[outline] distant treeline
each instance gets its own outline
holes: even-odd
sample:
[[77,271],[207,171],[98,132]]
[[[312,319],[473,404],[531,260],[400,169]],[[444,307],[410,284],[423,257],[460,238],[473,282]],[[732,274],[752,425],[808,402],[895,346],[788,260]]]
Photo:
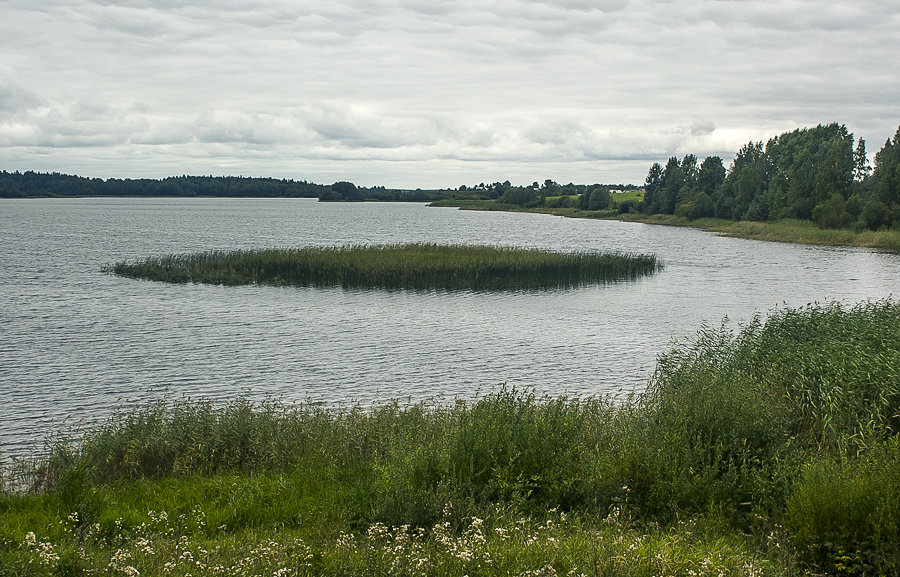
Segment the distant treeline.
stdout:
[[197,197],[277,197],[318,198],[322,200],[359,201],[412,201],[429,202],[448,197],[448,193],[455,197],[457,191],[388,189],[382,186],[369,188],[357,186],[349,182],[337,182],[330,185],[318,184],[302,180],[245,177],[239,176],[177,176],[160,179],[111,179],[90,178],[59,173],[21,172],[8,172],[4,170],[0,174],[0,198],[31,197],[119,196]]
[[[458,191],[446,191],[446,197],[460,199],[476,199],[493,200],[499,204],[515,205],[525,208],[567,208],[591,211],[600,211],[614,208],[622,212],[633,211],[637,203],[635,195],[644,192],[634,184],[560,184],[548,178],[542,183],[535,181],[532,185],[520,186],[511,185],[510,181],[481,184],[471,187],[464,185],[460,186]],[[610,192],[628,192],[632,194],[613,202]]]
[[[813,221],[823,228],[879,229],[900,228],[900,127],[875,156],[875,168],[870,167],[864,139],[855,140],[844,125],[833,123],[788,132],[764,142],[751,142],[741,147],[727,170],[720,156],[709,156],[701,162],[694,154],[669,158],[664,166],[654,162],[644,182],[644,193],[634,185],[561,185],[549,179],[526,186],[514,186],[508,181],[442,190],[409,190],[359,187],[345,180],[329,185],[282,179],[221,176],[184,176],[161,179],[94,179],[56,173],[0,172],[0,197],[69,196],[189,196],[306,197],[329,201],[394,201],[483,200],[525,208],[555,208],[607,213],[673,214],[691,219],[714,217],[722,219],[756,221],[794,219]],[[632,192],[611,197],[611,192]]]
[[331,187],[304,181],[268,178],[251,178],[228,176],[184,176],[159,179],[109,179],[89,178],[58,173],[41,173],[29,171],[23,173],[3,171],[0,175],[0,197],[35,197],[82,196],[164,196],[179,197],[202,196],[229,197],[295,197],[316,198]]
[[760,221],[786,219],[812,220],[823,228],[852,228],[858,230],[900,227],[900,127],[892,140],[888,139],[875,157],[874,172],[868,161],[865,142],[861,137],[857,142],[844,126],[834,123],[807,129],[798,129],[770,139],[767,143],[751,142],[740,148],[727,172],[719,156],[708,157],[699,164],[696,156],[690,154],[680,159],[671,156],[664,167],[657,163],[652,164],[645,182],[645,197],[638,210],[647,214],[674,214],[690,218],[715,217],[724,219]]

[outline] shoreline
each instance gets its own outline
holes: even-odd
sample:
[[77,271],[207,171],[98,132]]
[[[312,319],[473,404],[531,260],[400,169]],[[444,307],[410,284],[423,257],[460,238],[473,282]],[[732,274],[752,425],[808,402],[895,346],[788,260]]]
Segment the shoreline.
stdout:
[[445,200],[428,203],[430,207],[453,207],[463,210],[519,212],[546,214],[568,218],[582,218],[602,220],[614,220],[655,225],[689,227],[730,237],[773,242],[876,249],[900,254],[900,231],[891,230],[854,232],[848,229],[822,229],[811,222],[798,220],[764,221],[734,221],[711,218],[693,220],[673,215],[645,215],[633,213],[619,214],[611,210],[589,211],[573,208],[549,208],[543,207],[525,208],[514,205],[499,204],[494,201]]

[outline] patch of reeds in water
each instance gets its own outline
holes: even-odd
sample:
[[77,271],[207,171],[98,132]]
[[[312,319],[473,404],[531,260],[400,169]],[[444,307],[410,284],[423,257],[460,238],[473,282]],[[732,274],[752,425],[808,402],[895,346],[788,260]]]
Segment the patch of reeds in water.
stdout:
[[471,245],[418,244],[352,245],[336,247],[311,247],[239,251],[217,251],[146,258],[141,260],[120,262],[104,269],[119,276],[176,283],[197,283],[231,285],[249,284],[360,288],[459,290],[506,290],[569,287],[634,279],[657,272],[662,267],[654,255],[639,254],[579,252],[561,253],[538,249]]

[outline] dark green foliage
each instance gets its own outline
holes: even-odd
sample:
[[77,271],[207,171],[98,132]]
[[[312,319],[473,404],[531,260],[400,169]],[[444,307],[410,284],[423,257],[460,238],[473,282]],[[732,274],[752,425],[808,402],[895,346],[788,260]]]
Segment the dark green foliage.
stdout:
[[654,272],[661,267],[652,255],[633,255],[614,253],[562,253],[505,247],[422,244],[402,245],[370,245],[203,253],[149,258],[139,261],[116,263],[107,270],[121,276],[178,283],[190,282],[232,285],[250,284],[397,289],[494,290],[575,286],[637,278]]
[[534,188],[526,187],[514,187],[509,189],[498,198],[498,202],[523,206],[534,206],[540,201],[540,195]]
[[874,443],[855,459],[824,457],[812,459],[803,467],[803,474],[789,499],[786,522],[793,534],[795,542],[805,556],[819,566],[836,574],[853,575],[900,575],[900,448],[896,435],[887,441]]
[[873,206],[867,219],[866,226],[874,230],[881,226],[887,226],[900,221],[900,127],[892,140],[887,140],[884,146],[875,156],[875,169],[872,175],[872,197],[871,202],[879,203]]
[[766,155],[769,160],[771,169],[767,203],[770,217],[775,219],[786,218],[812,219],[812,209],[835,195],[845,200],[850,194],[854,168],[853,149],[853,138],[843,125],[829,124],[783,134],[770,140],[766,147]]
[[264,197],[297,197],[314,198],[327,191],[329,187],[308,182],[283,179],[263,178],[196,176],[169,177],[164,179],[111,179],[88,178],[56,173],[38,173],[30,171],[22,173],[1,171],[0,176],[0,197],[59,196],[165,196]]
[[822,228],[840,228],[845,227],[851,222],[851,217],[849,213],[846,209],[846,204],[844,199],[839,193],[835,193],[828,199],[815,206],[812,212],[812,220]]
[[319,201],[361,201],[365,200],[365,194],[351,182],[342,181],[340,182],[335,182],[329,189],[322,192],[319,196]]
[[593,186],[585,190],[578,198],[578,205],[580,209],[593,211],[604,210],[610,207],[611,199],[609,188],[602,186]]
[[859,138],[853,154],[853,163],[854,161],[853,176],[855,181],[863,181],[871,175],[872,169],[869,163],[866,151],[866,144],[864,138]]
[[658,163],[654,163],[651,167],[648,175],[645,180],[645,190],[644,203],[645,211],[651,214],[660,212],[660,202],[663,174],[663,167]]
[[730,215],[725,214],[725,210],[716,216],[738,220],[744,219],[753,220],[745,216],[754,200],[758,198],[763,198],[767,190],[769,177],[768,162],[763,151],[763,146],[761,142],[755,143],[750,142],[739,150],[733,162],[723,185],[722,194],[723,199],[721,204],[729,206]]
[[663,169],[657,162],[652,165],[645,182],[646,191],[643,212],[650,214],[674,214],[691,219],[713,216],[726,219],[759,221],[793,219],[810,220],[823,228],[881,229],[900,221],[900,130],[875,156],[876,166],[873,173],[866,156],[865,141],[859,138],[854,149],[854,138],[843,125],[832,123],[785,133],[764,142],[751,142],[740,149],[726,173],[720,157],[707,157],[698,168],[696,156],[686,155],[681,161],[671,156]]
[[697,180],[697,184],[700,192],[710,196],[716,193],[716,191],[724,182],[726,175],[726,171],[721,157],[716,156],[712,156],[706,158],[700,166]]

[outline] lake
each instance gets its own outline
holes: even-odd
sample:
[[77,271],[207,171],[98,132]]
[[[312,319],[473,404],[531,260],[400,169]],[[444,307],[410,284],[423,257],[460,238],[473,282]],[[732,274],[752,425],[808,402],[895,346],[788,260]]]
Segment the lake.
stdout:
[[[158,398],[226,399],[238,396],[286,401],[373,405],[395,399],[402,401],[472,399],[505,385],[551,395],[622,395],[643,389],[652,374],[656,358],[674,340],[689,337],[704,325],[719,326],[726,317],[734,327],[780,307],[836,300],[848,303],[885,298],[900,289],[900,256],[863,249],[793,245],[727,238],[692,229],[519,213],[473,212],[398,203],[370,204],[319,203],[308,199],[89,198],[0,200],[0,458],[38,452],[48,432],[105,418],[115,409]],[[575,250],[655,253],[665,270],[642,280],[565,290],[482,293],[172,285],[120,278],[100,272],[103,266],[123,259],[208,250],[402,242],[473,243]]]

